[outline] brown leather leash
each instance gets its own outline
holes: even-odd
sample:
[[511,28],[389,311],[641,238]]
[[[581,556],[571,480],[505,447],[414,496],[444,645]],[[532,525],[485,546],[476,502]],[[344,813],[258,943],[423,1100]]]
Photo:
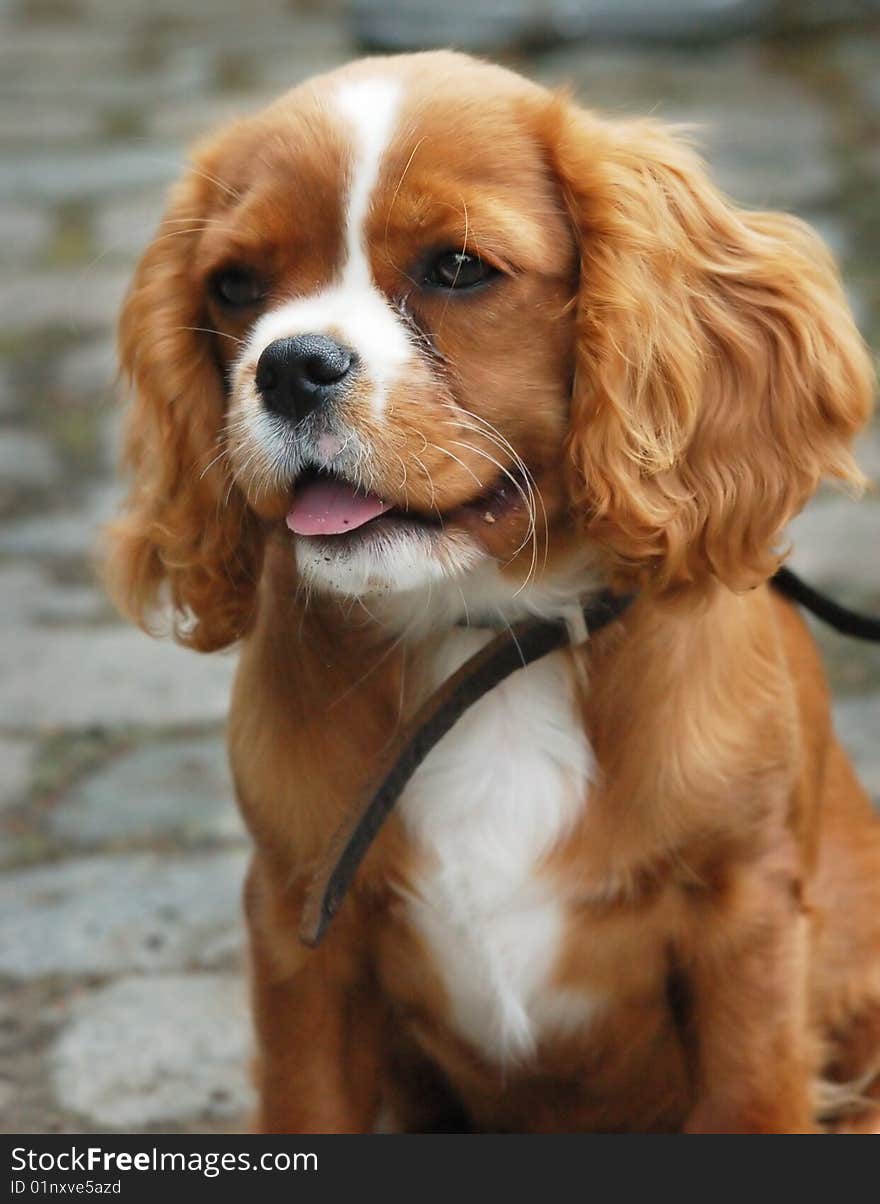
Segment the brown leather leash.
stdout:
[[[507,628],[468,660],[438,688],[410,718],[386,752],[357,804],[336,831],[310,883],[300,923],[299,936],[304,944],[316,947],[339,908],[365,854],[415,771],[433,748],[469,707],[513,672],[570,643],[569,629],[565,621],[535,619],[526,619]],[[605,590],[586,602],[581,609],[588,634],[593,634],[623,614],[633,601],[636,594],[617,595]]]
[[[466,710],[513,672],[572,642],[566,621],[534,619],[523,620],[501,632],[450,676],[417,710],[389,746],[357,803],[336,831],[311,880],[301,918],[299,934],[302,943],[315,948],[335,916],[368,849],[417,768]],[[806,608],[844,634],[880,643],[880,620],[848,610],[808,586],[788,568],[781,568],[770,582],[777,591]],[[584,602],[582,609],[587,635],[592,635],[623,615],[637,596],[633,593],[619,595],[606,590]]]

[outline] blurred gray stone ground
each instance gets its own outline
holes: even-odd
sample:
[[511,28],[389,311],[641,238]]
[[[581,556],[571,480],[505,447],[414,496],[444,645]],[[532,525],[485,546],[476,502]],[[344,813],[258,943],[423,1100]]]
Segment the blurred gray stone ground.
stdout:
[[[183,145],[218,122],[355,53],[331,4],[251,0],[244,18],[240,0],[6,0],[0,6],[0,553],[0,824],[3,870],[0,880],[0,1127],[9,1131],[157,1130],[214,1131],[240,1127],[251,1103],[238,900],[246,845],[232,801],[221,736],[232,657],[203,658],[149,640],[118,622],[94,582],[91,561],[96,529],[118,495],[112,476],[119,419],[114,399],[113,321],[132,266],[160,215],[163,190],[181,165]],[[586,102],[615,112],[638,111],[704,125],[707,153],[726,188],[742,202],[790,207],[815,222],[841,257],[859,321],[876,347],[880,341],[880,31],[869,26],[825,29],[820,20],[810,35],[791,42],[756,41],[687,48],[569,45],[513,60],[549,85],[571,80]],[[795,564],[845,598],[880,611],[880,500],[855,503],[829,492],[794,525]],[[880,796],[880,653],[822,633],[841,733],[875,796]],[[863,442],[863,466],[880,479],[880,439],[876,426]]]

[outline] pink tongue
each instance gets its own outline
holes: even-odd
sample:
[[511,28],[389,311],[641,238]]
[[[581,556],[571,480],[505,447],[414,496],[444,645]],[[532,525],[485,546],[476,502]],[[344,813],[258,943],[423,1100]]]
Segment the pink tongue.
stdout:
[[391,509],[391,505],[374,495],[359,493],[352,487],[342,482],[330,479],[318,479],[307,482],[296,488],[293,504],[286,517],[286,526],[295,533],[308,536],[340,534],[357,528]]

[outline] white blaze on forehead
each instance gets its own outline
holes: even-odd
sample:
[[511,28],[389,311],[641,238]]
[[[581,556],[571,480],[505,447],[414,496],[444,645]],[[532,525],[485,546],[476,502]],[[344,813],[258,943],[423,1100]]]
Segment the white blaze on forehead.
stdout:
[[247,358],[257,357],[268,344],[278,338],[307,333],[331,333],[356,351],[371,386],[370,393],[375,413],[381,413],[397,373],[412,353],[405,328],[373,281],[369,259],[365,227],[384,155],[394,132],[401,91],[396,81],[372,77],[343,83],[335,94],[336,107],[349,132],[352,150],[345,215],[344,258],[338,283],[310,296],[285,304],[265,314],[254,327]]
[[372,284],[366,248],[365,225],[374,188],[378,179],[382,158],[392,135],[400,94],[400,86],[396,82],[380,79],[368,79],[343,85],[337,95],[337,106],[355,134],[353,165],[346,223],[346,263],[342,280],[351,283]]

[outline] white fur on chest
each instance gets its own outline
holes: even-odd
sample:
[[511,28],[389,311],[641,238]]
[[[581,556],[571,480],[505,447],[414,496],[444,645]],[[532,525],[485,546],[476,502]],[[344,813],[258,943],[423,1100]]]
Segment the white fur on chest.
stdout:
[[[424,761],[401,800],[400,812],[425,865],[407,899],[408,914],[434,958],[448,995],[454,1027],[486,1055],[503,1061],[527,1055],[544,1029],[577,1026],[586,1021],[593,1006],[588,996],[548,988],[563,936],[563,902],[538,866],[543,856],[569,832],[586,803],[593,767],[592,752],[575,708],[570,668],[564,655],[557,652],[515,673],[471,708]],[[490,638],[484,632],[456,628],[446,636],[430,667],[433,688]]]

